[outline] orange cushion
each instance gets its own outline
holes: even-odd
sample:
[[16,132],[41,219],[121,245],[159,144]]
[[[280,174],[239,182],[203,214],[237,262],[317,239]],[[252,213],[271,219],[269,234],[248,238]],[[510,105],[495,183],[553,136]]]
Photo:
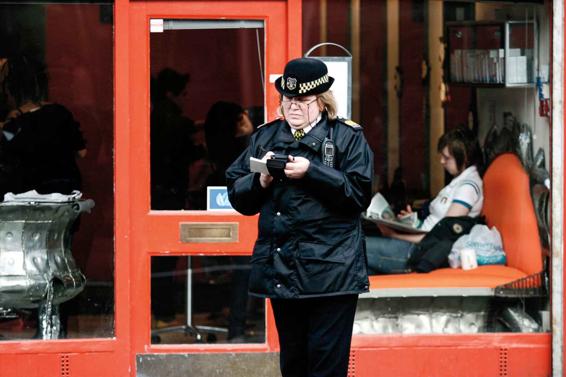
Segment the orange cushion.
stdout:
[[494,288],[526,276],[525,273],[514,268],[497,265],[491,266],[482,266],[472,270],[468,270],[445,268],[433,271],[429,273],[420,273],[385,275],[378,275],[370,276],[370,289],[405,288],[449,288],[453,287],[474,288]]
[[529,178],[518,157],[513,154],[507,153],[498,157],[491,163],[483,178],[484,197],[483,212],[489,226],[496,226],[502,236],[504,249],[507,256],[507,266],[521,270],[529,275],[542,271],[542,252],[535,213],[530,193]]

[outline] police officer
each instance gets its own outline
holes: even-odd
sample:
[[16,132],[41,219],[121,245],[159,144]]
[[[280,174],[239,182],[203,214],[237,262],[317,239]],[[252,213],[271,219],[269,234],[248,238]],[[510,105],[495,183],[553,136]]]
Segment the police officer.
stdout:
[[[352,121],[339,119],[336,115],[336,103],[330,89],[334,79],[328,75],[326,65],[318,59],[301,58],[287,62],[283,76],[276,80],[275,85],[281,96],[279,112],[281,118],[261,126],[252,137],[249,147],[226,171],[230,200],[235,209],[245,215],[259,214],[258,235],[251,260],[250,294],[271,299],[281,347],[280,364],[283,377],[296,376],[347,376],[352,329],[358,294],[368,290],[364,239],[360,222],[360,214],[370,203],[373,171],[373,154],[364,137],[361,127]],[[279,175],[275,169],[268,174],[250,172],[250,157],[261,158],[266,161],[274,156],[285,156],[287,161]]]

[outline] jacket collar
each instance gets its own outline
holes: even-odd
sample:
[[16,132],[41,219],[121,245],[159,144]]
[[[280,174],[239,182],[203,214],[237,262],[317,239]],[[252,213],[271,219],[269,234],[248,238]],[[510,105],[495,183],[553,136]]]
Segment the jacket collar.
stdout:
[[[318,124],[307,133],[299,142],[301,144],[315,151],[319,151],[324,140],[328,135],[329,128],[327,116],[326,112],[323,112],[321,119]],[[282,122],[282,124],[279,128],[275,140],[276,145],[285,144],[290,144],[295,142],[293,135],[287,122]]]

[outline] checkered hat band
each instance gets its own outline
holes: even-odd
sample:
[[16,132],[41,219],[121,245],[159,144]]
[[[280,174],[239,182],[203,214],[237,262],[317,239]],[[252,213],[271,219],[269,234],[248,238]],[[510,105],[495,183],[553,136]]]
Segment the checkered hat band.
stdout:
[[310,82],[304,83],[300,83],[299,86],[299,94],[305,93],[319,86],[329,82],[329,78],[327,74],[316,80]]

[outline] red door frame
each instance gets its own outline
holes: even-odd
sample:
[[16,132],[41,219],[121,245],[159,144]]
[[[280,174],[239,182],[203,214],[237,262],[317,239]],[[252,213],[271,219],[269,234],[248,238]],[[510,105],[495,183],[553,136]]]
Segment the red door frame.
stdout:
[[[272,320],[267,323],[267,342],[261,345],[189,346],[150,346],[150,285],[149,256],[165,250],[174,255],[192,253],[196,251],[214,254],[221,250],[235,255],[249,253],[256,234],[256,218],[237,215],[212,215],[205,212],[171,213],[151,213],[149,206],[149,18],[208,18],[263,19],[266,26],[266,77],[281,72],[285,62],[290,58],[299,56],[301,49],[301,0],[243,1],[210,2],[205,1],[151,2],[115,0],[114,25],[114,44],[115,156],[115,337],[102,339],[70,339],[43,341],[0,341],[0,375],[35,377],[62,375],[87,377],[136,375],[136,355],[140,353],[165,352],[182,352],[271,351],[277,348],[277,340]],[[181,244],[177,241],[178,221],[234,221],[240,223],[240,243],[231,245],[202,244],[198,245]],[[275,114],[277,95],[272,84],[267,83],[267,114]],[[150,229],[153,233],[143,232]]]
[[[245,217],[236,213],[214,214],[203,211],[151,211],[149,207],[150,200],[149,185],[149,79],[150,75],[149,24],[151,18],[208,19],[259,19],[265,21],[265,78],[281,72],[286,60],[300,54],[300,39],[301,5],[299,0],[291,1],[243,1],[221,2],[192,1],[184,2],[129,2],[128,40],[117,41],[117,51],[123,48],[130,56],[117,61],[120,71],[129,76],[127,84],[117,73],[117,84],[123,92],[115,95],[128,98],[127,111],[120,113],[119,124],[130,125],[119,130],[125,134],[117,135],[117,148],[128,155],[117,156],[117,180],[124,179],[123,195],[117,192],[116,196],[128,202],[127,214],[129,227],[129,268],[117,279],[128,278],[132,310],[129,314],[130,346],[130,361],[134,361],[137,354],[173,352],[263,352],[273,350],[278,346],[271,314],[267,316],[267,340],[265,344],[215,345],[151,345],[150,337],[150,256],[155,255],[187,255],[204,253],[210,255],[245,255],[251,252],[257,233],[257,217]],[[179,222],[239,222],[239,243],[180,243],[179,238]],[[267,115],[274,114],[279,99],[273,85],[267,82],[266,94]],[[116,32],[126,27],[117,23]]]
[[[71,339],[48,341],[0,342],[0,374],[31,377],[49,375],[110,376],[135,376],[135,358],[138,353],[174,353],[255,351],[260,352],[277,350],[277,341],[272,320],[268,320],[267,343],[262,345],[245,345],[151,346],[149,340],[149,256],[157,250],[169,250],[173,255],[195,252],[192,245],[179,245],[176,240],[177,225],[180,220],[197,219],[203,221],[242,221],[242,244],[221,249],[238,254],[247,252],[255,234],[255,218],[242,218],[238,215],[216,216],[204,213],[174,214],[158,214],[149,212],[149,154],[148,150],[149,110],[149,17],[209,17],[258,18],[266,20],[266,78],[281,72],[285,60],[302,55],[301,28],[302,23],[301,0],[275,1],[242,1],[220,2],[192,1],[180,2],[115,0],[115,198],[115,337],[111,339]],[[477,334],[479,335],[355,336],[353,342],[354,376],[398,375],[481,375],[520,376],[529,373],[536,375],[550,371],[550,334]],[[272,85],[267,83],[267,114],[273,114],[277,103],[277,95]],[[274,9],[284,14],[283,26],[272,30],[270,20],[276,13]],[[497,358],[505,358],[506,370],[496,370]],[[197,248],[214,254],[216,245],[210,244]],[[147,229],[154,231],[147,238],[140,236]],[[428,365],[427,372],[418,368]]]
[[[478,334],[470,335],[354,336],[352,347],[353,375],[359,376],[396,375],[485,375],[518,376],[527,374],[544,375],[551,373],[551,334]],[[174,254],[192,252],[193,248],[176,245],[175,234],[178,221],[187,219],[176,215],[159,216],[148,212],[149,195],[147,186],[149,168],[147,160],[139,161],[139,156],[147,155],[147,132],[139,132],[139,123],[147,124],[149,61],[148,55],[139,54],[141,43],[145,43],[145,51],[149,49],[148,30],[141,34],[134,24],[137,10],[145,15],[145,29],[149,21],[147,15],[152,11],[157,12],[152,16],[185,17],[190,4],[191,16],[211,16],[211,2],[184,3],[129,3],[130,17],[118,18],[119,8],[116,13],[117,114],[119,98],[124,106],[116,119],[124,124],[136,125],[136,133],[121,129],[123,139],[117,140],[117,145],[122,145],[122,153],[129,152],[116,172],[126,177],[121,192],[128,198],[123,213],[128,230],[151,229],[155,232],[173,232],[166,237],[166,247]],[[128,329],[131,336],[130,359],[132,363],[137,353],[158,352],[203,352],[268,351],[277,350],[277,341],[272,320],[268,321],[267,344],[258,346],[235,345],[213,346],[149,346],[149,304],[131,316]],[[273,43],[269,36],[266,46],[266,77],[281,71],[284,60],[301,55],[302,0],[290,0],[285,3],[286,30],[279,30],[279,36],[288,36]],[[164,246],[162,237],[140,240],[130,237],[128,243],[129,259],[121,277],[131,277],[130,298],[141,297],[149,302],[149,251],[142,251],[143,259],[136,255],[136,250],[146,250]],[[242,18],[257,16],[253,9],[266,11],[279,3],[270,1],[242,2],[222,3],[222,14],[227,17]],[[272,85],[267,85],[267,113],[272,115],[278,100]],[[247,233],[243,242],[247,251],[255,236],[254,221],[244,221]],[[286,47],[283,60],[278,65],[273,62],[274,47]],[[201,220],[211,220],[211,214],[191,215]],[[135,103],[144,104],[146,111],[137,113]],[[117,6],[128,8],[128,0],[117,0]],[[138,81],[143,83],[136,92],[129,84]],[[139,62],[136,57],[146,57],[143,63],[128,66],[128,62]],[[238,219],[236,215],[217,219],[223,221]],[[229,251],[236,253],[244,252],[242,248],[235,247]],[[214,254],[214,246],[208,245],[205,249]],[[120,79],[120,74],[131,75],[126,79]],[[121,47],[127,56],[119,57]],[[268,36],[270,32],[268,18],[266,18]],[[427,372],[418,369],[427,365]]]

